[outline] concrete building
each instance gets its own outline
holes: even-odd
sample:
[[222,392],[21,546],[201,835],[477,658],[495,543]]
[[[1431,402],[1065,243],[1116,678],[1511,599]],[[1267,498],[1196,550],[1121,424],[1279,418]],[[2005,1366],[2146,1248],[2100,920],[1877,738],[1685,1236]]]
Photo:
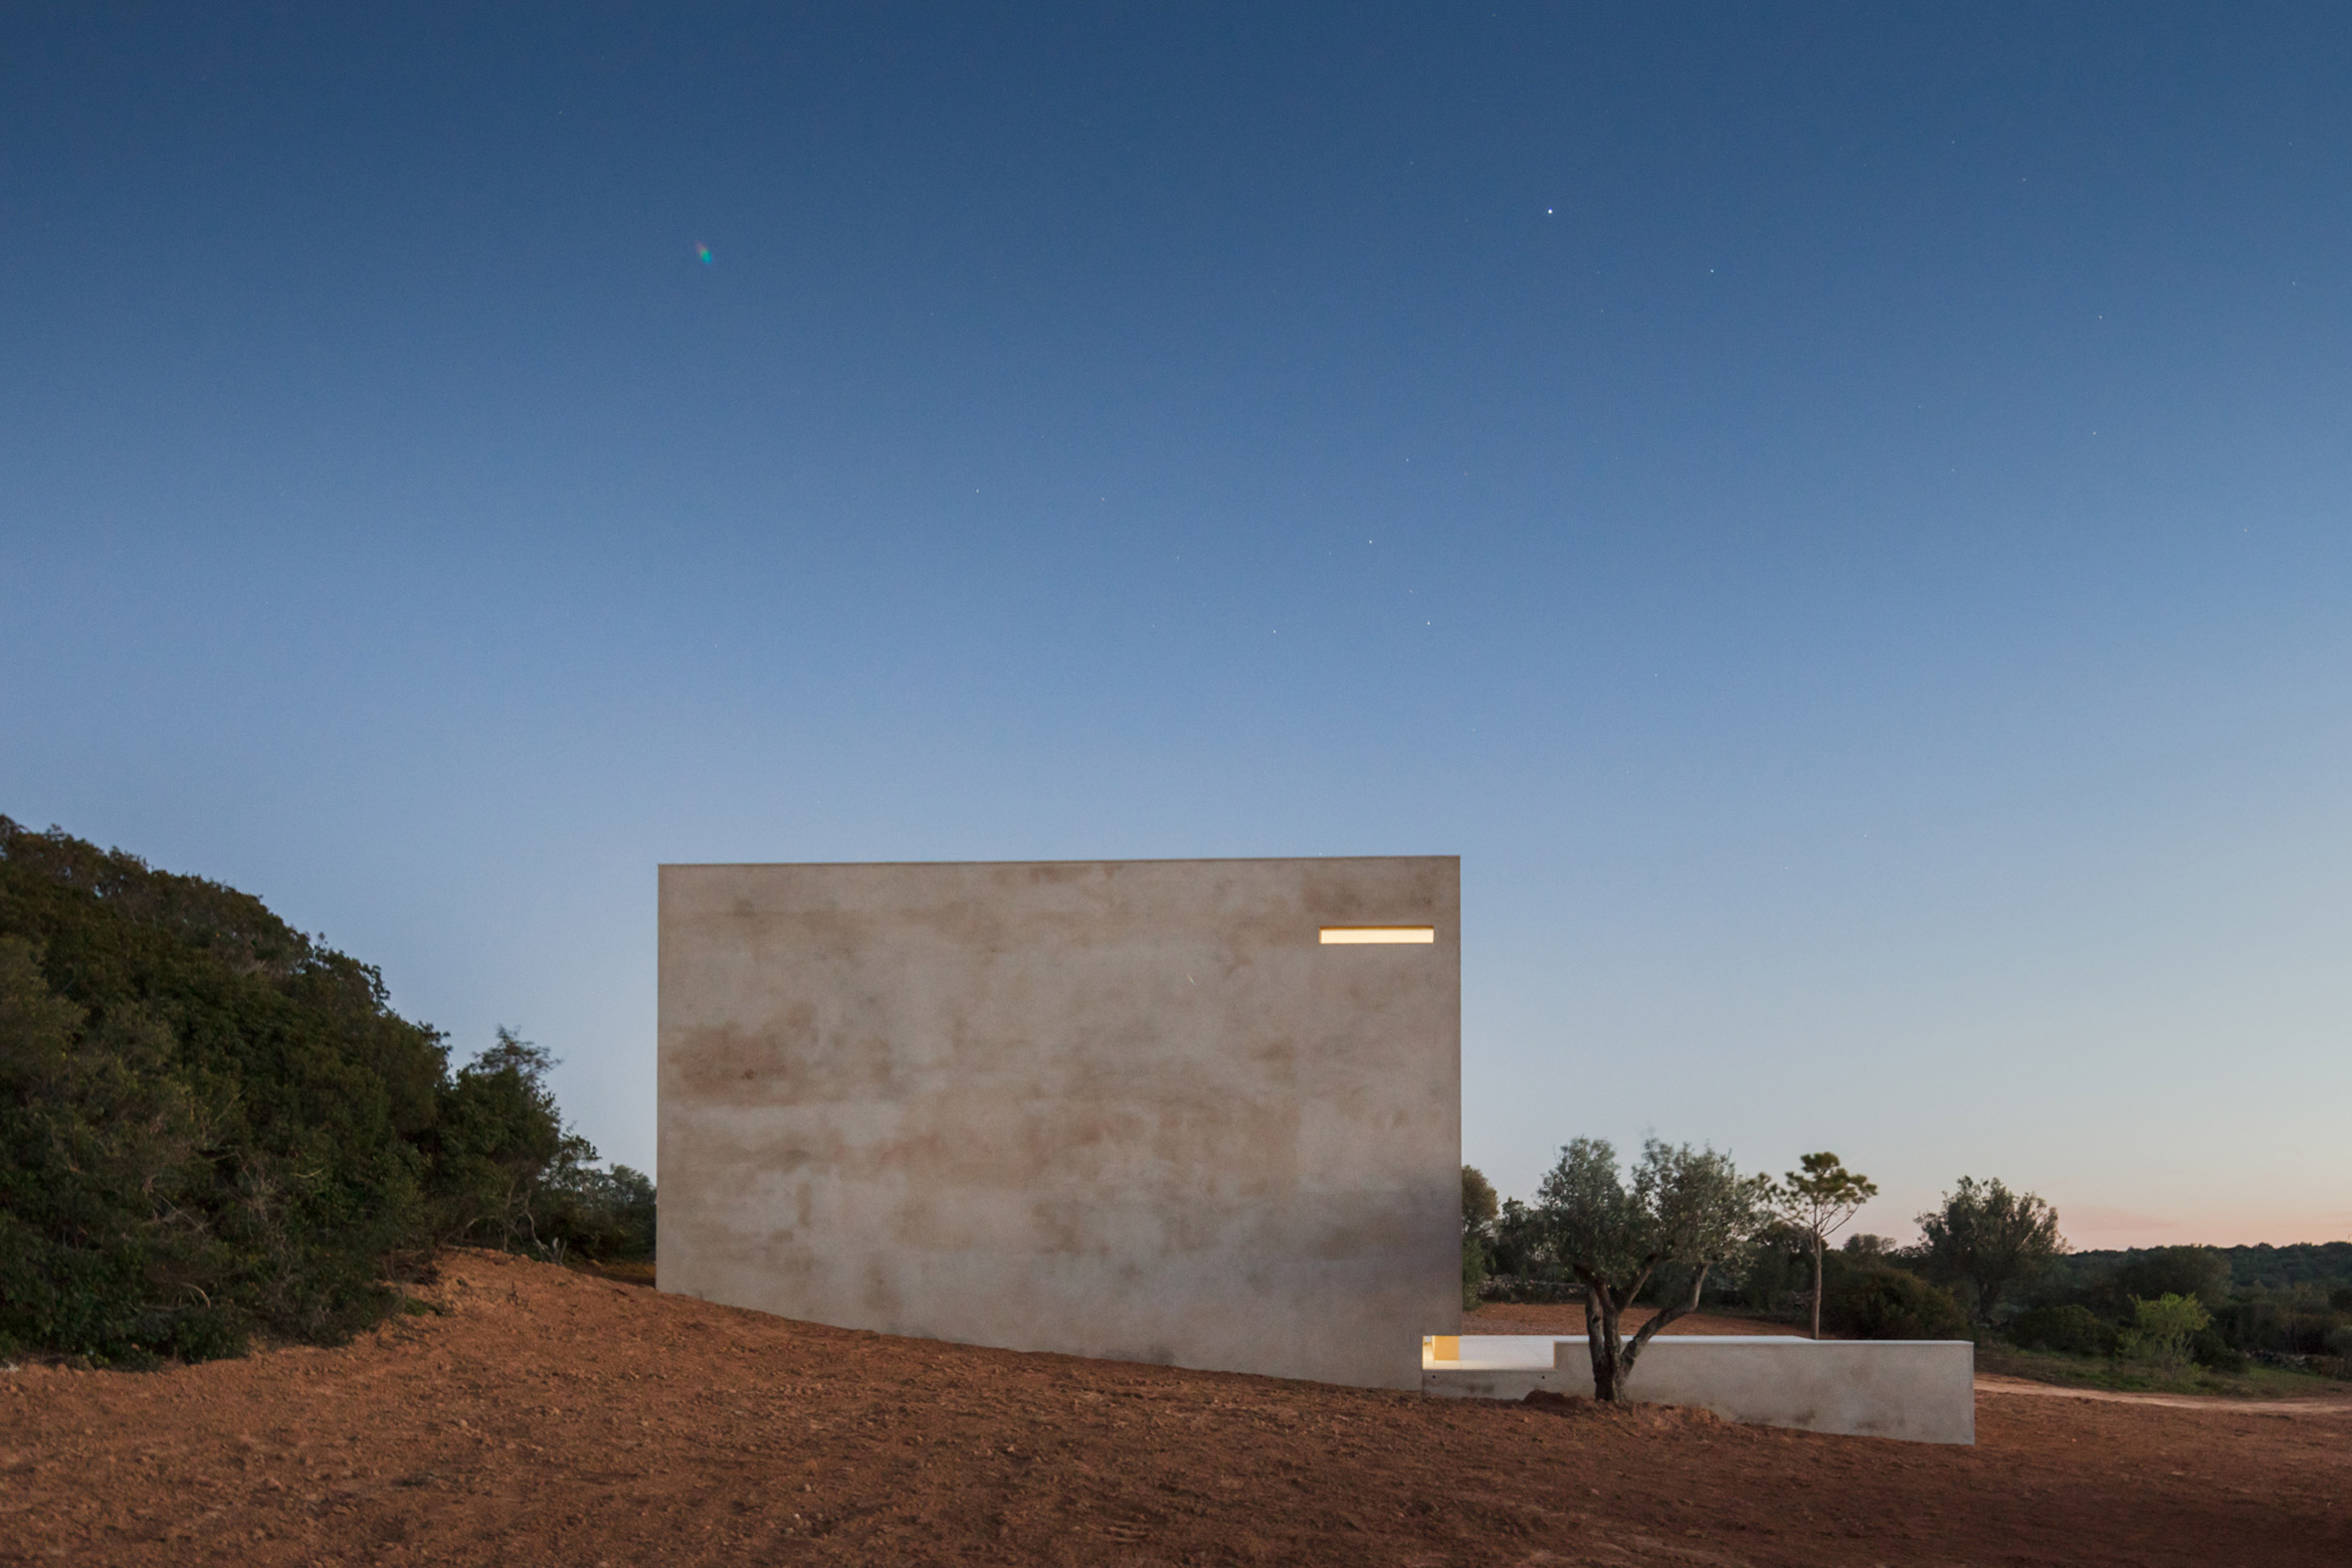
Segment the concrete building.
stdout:
[[1428,858],[1101,863],[666,866],[660,871],[660,1287],[818,1322],[992,1345],[1407,1389],[1423,1386],[1423,1336],[1459,1328],[1460,1076],[1459,860]]

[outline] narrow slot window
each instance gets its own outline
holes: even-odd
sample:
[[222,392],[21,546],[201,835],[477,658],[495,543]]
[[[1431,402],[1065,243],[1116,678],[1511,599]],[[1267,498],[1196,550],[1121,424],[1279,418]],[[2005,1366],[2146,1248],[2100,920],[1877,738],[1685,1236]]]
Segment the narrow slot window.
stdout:
[[1321,944],[1359,944],[1434,943],[1435,927],[1427,925],[1327,925],[1320,927],[1319,934]]

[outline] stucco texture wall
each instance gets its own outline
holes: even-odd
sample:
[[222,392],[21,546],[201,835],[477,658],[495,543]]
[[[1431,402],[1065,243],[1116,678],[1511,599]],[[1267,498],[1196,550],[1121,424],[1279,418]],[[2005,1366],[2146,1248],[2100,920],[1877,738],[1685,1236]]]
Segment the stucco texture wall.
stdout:
[[[818,1322],[1001,1346],[1400,1388],[1421,1386],[1421,1336],[1458,1327],[1460,1111],[1459,860],[1437,857],[1190,862],[670,866],[660,871],[660,1287]],[[1321,926],[1427,924],[1435,939],[1417,944],[1323,944]]]

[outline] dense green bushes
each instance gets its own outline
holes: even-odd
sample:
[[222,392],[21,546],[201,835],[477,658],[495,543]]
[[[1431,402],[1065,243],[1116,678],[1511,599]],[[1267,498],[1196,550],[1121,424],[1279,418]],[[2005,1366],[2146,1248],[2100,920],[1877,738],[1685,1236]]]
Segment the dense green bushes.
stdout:
[[1865,1339],[1955,1339],[1971,1337],[1969,1320],[1952,1293],[1909,1271],[1875,1260],[1838,1271],[1826,1290],[1823,1315],[1825,1325],[1832,1333]]
[[2090,1356],[2101,1356],[2113,1354],[2120,1335],[2117,1325],[2075,1301],[2030,1307],[2009,1325],[2009,1338],[2020,1347]]
[[547,1057],[510,1035],[454,1076],[440,1035],[391,1012],[377,971],[295,932],[248,894],[0,818],[0,1350],[21,1346],[116,1361],[231,1354],[256,1332],[331,1341],[379,1317],[392,1298],[383,1281],[423,1266],[437,1244],[466,1237],[510,1245],[628,1248],[652,1240],[650,1185],[634,1173],[589,1171],[594,1151],[564,1132],[545,1078]]
[[2307,1365],[2317,1370],[2344,1370],[2346,1357],[2335,1336],[2352,1346],[2352,1285],[2331,1282],[2352,1270],[2352,1248],[2329,1244],[2294,1249],[2178,1247],[2073,1255],[2035,1283],[2032,1305],[2005,1327],[2009,1338],[2022,1346],[2147,1361],[2150,1339],[2141,1318],[2148,1303],[2174,1298],[2194,1303],[2206,1319],[2188,1333],[2187,1353],[2199,1366],[2233,1371],[2254,1358]]
[[[651,1260],[656,1254],[656,1190],[651,1177],[620,1164],[602,1172],[582,1161],[562,1162],[541,1179],[535,1245],[560,1261],[566,1254],[606,1262]],[[593,1158],[594,1149],[585,1149],[586,1158]]]

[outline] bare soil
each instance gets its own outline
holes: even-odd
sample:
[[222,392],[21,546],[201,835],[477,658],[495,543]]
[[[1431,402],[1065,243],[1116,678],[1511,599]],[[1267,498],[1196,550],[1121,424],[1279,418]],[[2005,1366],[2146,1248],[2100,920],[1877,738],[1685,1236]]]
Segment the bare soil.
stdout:
[[[1582,1336],[1587,1328],[1583,1303],[1512,1303],[1490,1302],[1462,1315],[1463,1334],[1543,1334]],[[1802,1335],[1806,1330],[1782,1322],[1725,1314],[1694,1312],[1672,1321],[1661,1334],[1749,1335]],[[1652,1308],[1632,1307],[1621,1315],[1621,1331],[1630,1335],[1653,1315]]]
[[435,1291],[448,1315],[403,1318],[357,1343],[142,1374],[26,1367],[0,1377],[0,1563],[229,1564],[1177,1563],[1709,1565],[2352,1563],[2352,1415],[2333,1410],[2206,1409],[1983,1392],[1975,1448],[1934,1447],[1727,1426],[1696,1412],[1472,1403],[894,1339],[763,1317],[492,1254],[458,1254]]

